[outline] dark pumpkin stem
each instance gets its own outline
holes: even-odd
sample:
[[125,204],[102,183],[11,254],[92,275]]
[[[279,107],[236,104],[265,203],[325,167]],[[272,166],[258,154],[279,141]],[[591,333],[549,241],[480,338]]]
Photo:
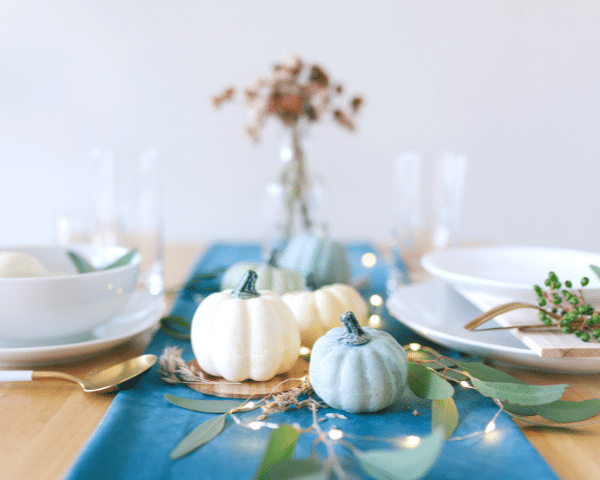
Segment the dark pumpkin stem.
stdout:
[[270,253],[269,258],[267,262],[268,265],[272,267],[278,267],[278,259],[280,251],[276,248],[273,248]]
[[248,270],[244,276],[242,280],[238,286],[231,294],[233,296],[242,299],[248,299],[257,297],[260,295],[256,289],[256,283],[258,276],[256,272],[252,270]]
[[309,273],[306,277],[305,281],[306,285],[306,289],[310,291],[314,291],[318,289],[318,286],[316,282],[315,277],[313,273]]
[[340,338],[340,342],[350,345],[361,345],[370,341],[371,335],[363,330],[353,312],[349,311],[341,315],[341,321],[346,329],[345,334]]

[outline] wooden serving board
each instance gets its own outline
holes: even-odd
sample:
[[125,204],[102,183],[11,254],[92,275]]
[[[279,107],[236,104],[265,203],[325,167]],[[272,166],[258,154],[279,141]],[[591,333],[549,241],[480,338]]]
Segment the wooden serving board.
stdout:
[[[563,334],[558,327],[545,327],[540,323],[540,329],[526,329],[520,330],[517,328],[511,329],[510,332],[532,350],[541,357],[555,358],[572,357],[600,357],[600,343],[596,339],[592,337],[589,342],[584,342],[572,334]],[[522,325],[530,325],[540,321],[537,318],[537,310],[529,309],[522,309],[506,313],[495,318],[496,323],[504,327],[518,327]]]
[[188,387],[202,393],[214,396],[226,398],[253,399],[261,398],[271,393],[280,393],[300,384],[300,380],[284,382],[289,379],[299,379],[308,374],[309,368],[309,363],[300,357],[291,370],[283,374],[278,375],[268,381],[260,382],[249,380],[237,383],[230,382],[222,377],[216,377],[208,374],[201,369],[195,359],[187,363],[189,367],[200,370],[211,383],[203,383],[187,384]]

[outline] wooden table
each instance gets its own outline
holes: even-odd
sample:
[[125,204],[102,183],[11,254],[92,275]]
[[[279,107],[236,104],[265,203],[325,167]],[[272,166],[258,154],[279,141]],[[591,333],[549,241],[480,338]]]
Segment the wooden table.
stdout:
[[[0,384],[0,480],[62,479],[95,429],[112,401],[113,395],[86,394],[75,385],[57,381]],[[600,479],[600,457],[598,447],[600,443],[600,423],[569,429],[557,429],[549,427],[533,427],[525,423],[517,421],[523,432],[562,480]],[[546,374],[515,369],[503,368],[506,372],[527,382],[543,384],[567,383],[571,386],[563,399],[572,400],[582,400],[590,398],[600,398],[600,375],[570,375]],[[197,245],[169,245],[165,253],[165,281],[167,288],[179,285],[186,279],[190,269],[203,249]],[[61,366],[60,369],[78,375],[83,375],[87,372],[143,352],[149,339],[142,336],[121,347],[113,349],[99,359]]]

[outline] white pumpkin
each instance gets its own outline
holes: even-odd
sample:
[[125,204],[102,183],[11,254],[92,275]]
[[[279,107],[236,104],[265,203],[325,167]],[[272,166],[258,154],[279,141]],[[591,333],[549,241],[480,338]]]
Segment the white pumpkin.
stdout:
[[210,375],[219,376],[233,382],[247,380],[264,381],[290,370],[297,360],[300,347],[299,329],[293,314],[285,302],[276,294],[270,291],[257,291],[255,287],[257,276],[256,272],[249,270],[236,290],[213,293],[204,299],[195,312],[191,326],[191,345],[199,366]]
[[360,293],[353,287],[342,283],[327,285],[317,289],[311,290],[314,286],[309,276],[307,280],[308,290],[289,293],[282,296],[283,301],[288,304],[295,316],[299,326],[302,346],[312,348],[316,340],[332,328],[341,326],[340,316],[348,311],[353,311],[360,325],[367,325],[369,306]]
[[316,342],[312,351],[309,368],[310,382],[315,392],[331,407],[354,413],[367,412],[376,412],[397,402],[406,391],[408,376],[408,360],[405,351],[389,333],[371,328],[360,326],[352,312],[347,312],[340,318],[345,327],[332,329]]

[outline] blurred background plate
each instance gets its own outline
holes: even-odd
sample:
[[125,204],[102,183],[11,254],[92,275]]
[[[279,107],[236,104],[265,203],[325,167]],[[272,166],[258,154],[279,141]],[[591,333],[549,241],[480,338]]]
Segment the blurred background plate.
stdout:
[[424,255],[421,261],[423,268],[440,280],[447,282],[477,306],[484,310],[505,302],[518,301],[536,303],[537,299],[533,288],[536,284],[542,286],[550,271],[554,271],[561,281],[570,280],[577,287],[581,278],[587,276],[591,282],[585,289],[585,295],[589,302],[595,305],[600,305],[600,281],[590,268],[591,264],[600,266],[600,254],[576,250],[530,246],[485,246],[483,247],[459,247],[436,251]]

